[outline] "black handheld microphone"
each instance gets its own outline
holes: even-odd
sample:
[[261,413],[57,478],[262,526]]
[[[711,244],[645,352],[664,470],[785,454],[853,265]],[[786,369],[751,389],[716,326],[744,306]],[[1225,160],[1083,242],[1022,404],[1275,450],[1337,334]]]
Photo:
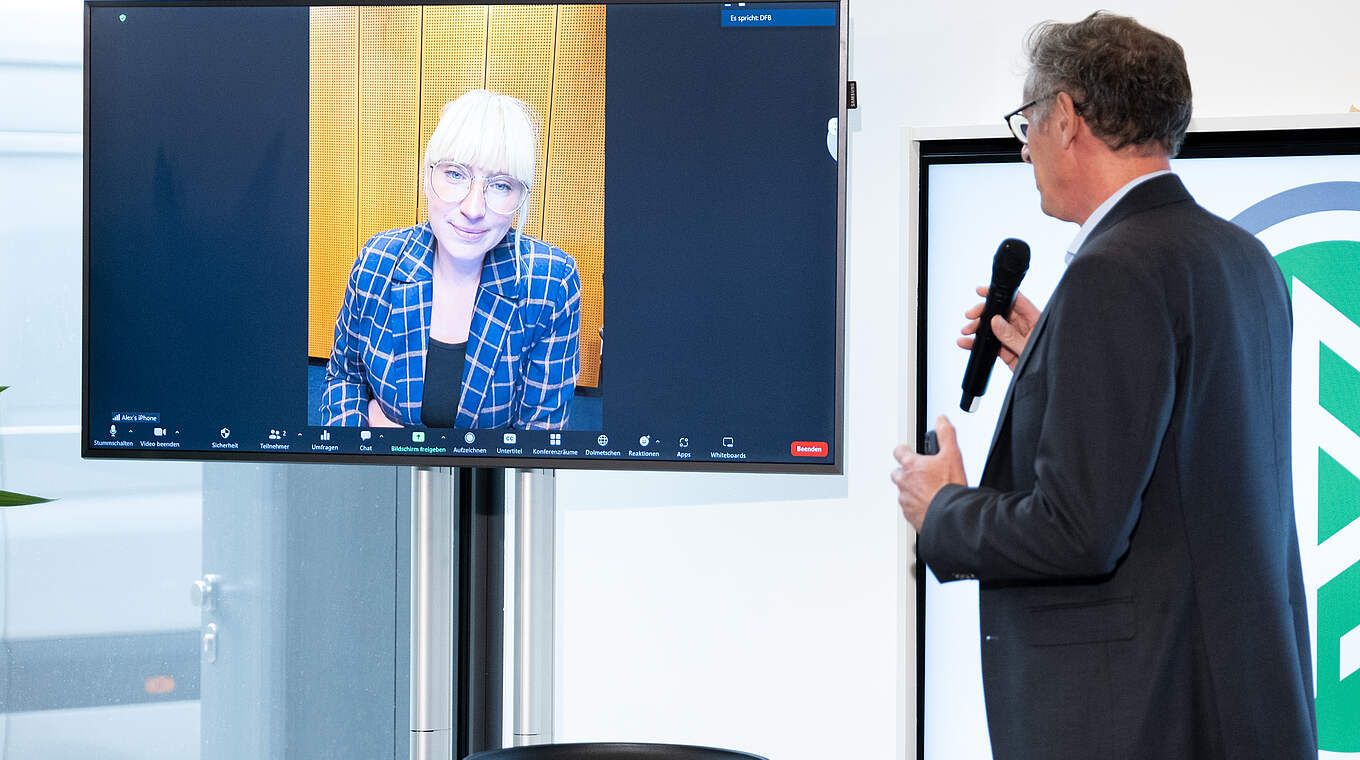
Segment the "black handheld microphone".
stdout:
[[994,257],[991,282],[962,383],[963,394],[960,405],[965,412],[976,411],[979,397],[985,393],[990,374],[1000,349],[1000,342],[993,333],[990,324],[995,315],[1006,316],[1011,312],[1018,286],[1029,268],[1030,248],[1025,242],[1010,237],[1001,243]]

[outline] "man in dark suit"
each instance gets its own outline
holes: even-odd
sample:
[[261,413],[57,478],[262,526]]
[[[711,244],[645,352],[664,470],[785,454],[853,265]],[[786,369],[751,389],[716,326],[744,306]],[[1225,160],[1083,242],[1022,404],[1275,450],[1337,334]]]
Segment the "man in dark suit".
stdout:
[[983,678],[992,748],[997,759],[1316,758],[1317,749],[1308,622],[1293,513],[1290,456],[1291,309],[1281,273],[1259,241],[1198,206],[1169,167],[1191,118],[1190,86],[1180,45],[1128,18],[1099,13],[1075,24],[1044,23],[1031,34],[1024,103],[1009,121],[1034,172],[1045,214],[1082,225],[1066,272],[1041,315],[1022,299],[1008,321],[998,317],[991,326],[1007,347],[1002,356],[1014,371],[979,487],[967,487],[952,426],[942,416],[937,422],[941,453],[926,457],[899,446],[894,476],[904,517],[918,530],[920,555],[940,580],[979,579]]

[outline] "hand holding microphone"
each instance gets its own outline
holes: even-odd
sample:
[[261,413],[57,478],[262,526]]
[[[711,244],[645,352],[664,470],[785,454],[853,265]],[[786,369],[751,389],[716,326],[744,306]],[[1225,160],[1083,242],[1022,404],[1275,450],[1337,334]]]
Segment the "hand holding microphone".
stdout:
[[[1016,300],[1018,286],[1028,269],[1030,256],[1029,245],[1017,239],[1009,238],[1001,243],[994,257],[991,283],[986,292],[986,299],[977,318],[977,326],[972,328],[971,351],[962,384],[963,393],[960,405],[964,411],[972,412],[976,409],[978,398],[985,392],[993,365],[1002,347],[1001,339],[993,332],[993,324],[999,315],[1004,322]],[[1015,338],[1007,330],[1004,334],[1015,345]],[[1018,357],[1020,351],[1012,349],[1011,353]],[[1029,309],[1033,310],[1033,305],[1027,301]],[[1014,369],[1014,364],[1008,360],[1008,364]]]
[[[998,315],[992,317],[990,324],[993,334],[1000,342],[999,358],[1013,371],[1041,312],[1023,293],[1017,292],[1009,318]],[[969,321],[960,329],[963,336],[956,341],[957,345],[966,350],[971,350],[974,344],[974,336],[979,326],[985,303],[979,302],[965,312],[964,316]],[[987,286],[978,286],[975,292],[985,299],[989,291]]]

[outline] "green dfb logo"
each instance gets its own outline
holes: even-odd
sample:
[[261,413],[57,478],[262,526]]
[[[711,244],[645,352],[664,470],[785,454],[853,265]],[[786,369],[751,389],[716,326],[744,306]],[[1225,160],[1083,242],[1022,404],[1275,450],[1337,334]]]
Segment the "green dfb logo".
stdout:
[[1301,245],[1275,257],[1290,285],[1295,321],[1293,360],[1293,415],[1295,500],[1314,637],[1319,749],[1329,752],[1360,753],[1360,241],[1328,241]]

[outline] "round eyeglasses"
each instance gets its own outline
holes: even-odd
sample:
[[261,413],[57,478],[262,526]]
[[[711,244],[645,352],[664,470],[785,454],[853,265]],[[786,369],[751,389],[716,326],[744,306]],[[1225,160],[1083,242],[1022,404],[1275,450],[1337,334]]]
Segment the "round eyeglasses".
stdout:
[[[1013,135],[1023,144],[1028,144],[1028,132],[1030,125],[1029,119],[1023,112],[1033,107],[1044,100],[1057,95],[1059,90],[1039,98],[1035,99],[1007,114],[1003,117]],[[1085,105],[1074,100],[1072,104],[1074,112],[1080,115]]]
[[1023,144],[1028,144],[1028,131],[1030,124],[1028,119],[1022,112],[1038,104],[1041,99],[1036,99],[1025,104],[1013,111],[1007,114],[1004,118],[1013,135]]
[[430,166],[427,177],[430,190],[445,203],[460,204],[468,195],[475,180],[481,180],[483,184],[483,197],[486,208],[498,214],[509,215],[518,210],[527,195],[528,187],[513,176],[502,174],[479,176],[468,166],[453,161],[442,161]]

